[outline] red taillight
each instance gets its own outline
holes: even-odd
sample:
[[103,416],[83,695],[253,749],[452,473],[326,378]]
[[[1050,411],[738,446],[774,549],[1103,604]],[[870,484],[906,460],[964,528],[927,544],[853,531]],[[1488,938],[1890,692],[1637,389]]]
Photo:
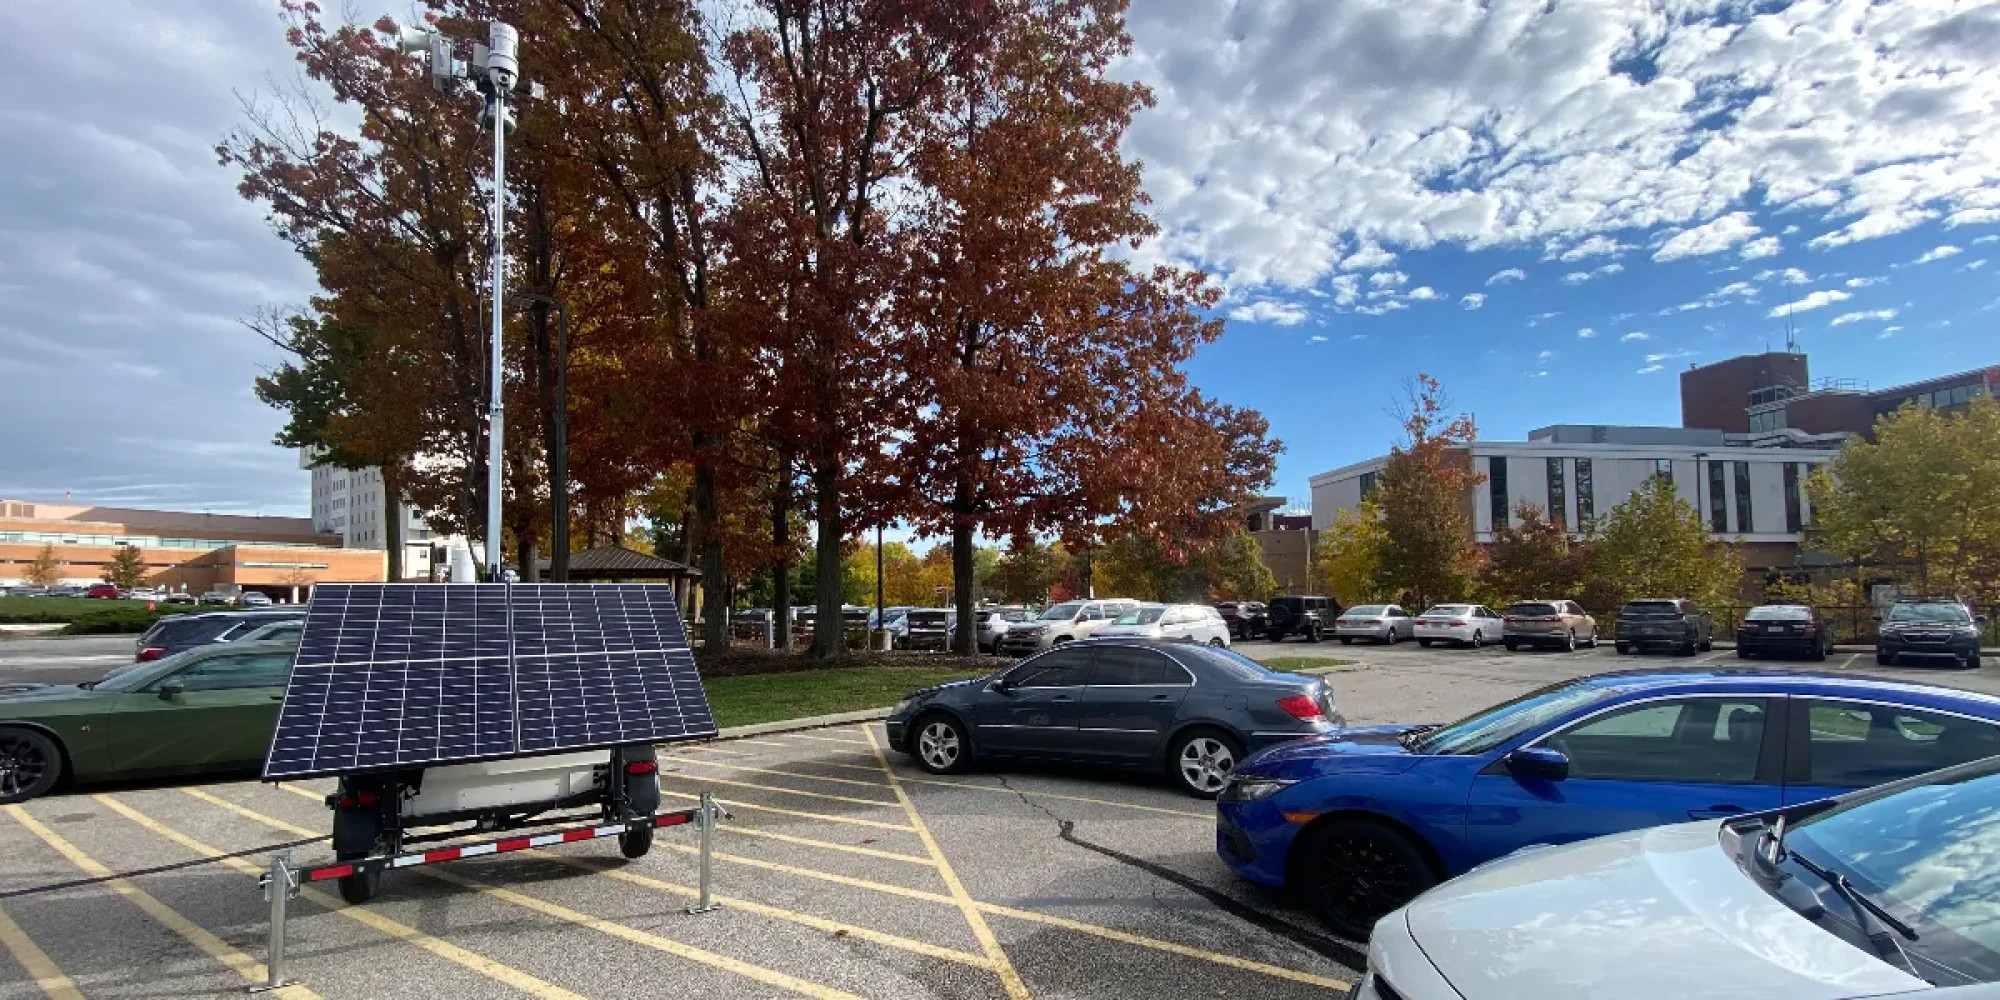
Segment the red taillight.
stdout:
[[378,801],[378,796],[374,793],[365,791],[348,794],[342,794],[336,798],[336,807],[345,809],[373,807]]
[[1450,620],[1449,625],[1456,627],[1461,627],[1469,624],[1469,620]]
[[1801,626],[1803,631],[1810,632],[1816,632],[1819,628],[1819,623],[1807,621]]
[[626,762],[625,773],[632,775],[640,775],[658,773],[657,761],[645,760]]
[[164,656],[166,651],[164,647],[146,647],[139,650],[137,656],[137,662],[147,662],[156,660]]
[[1512,615],[1503,616],[1503,623],[1518,623],[1521,619]]
[[1325,718],[1322,709],[1314,699],[1306,695],[1293,695],[1278,700],[1277,705],[1282,711],[1300,721],[1312,721]]

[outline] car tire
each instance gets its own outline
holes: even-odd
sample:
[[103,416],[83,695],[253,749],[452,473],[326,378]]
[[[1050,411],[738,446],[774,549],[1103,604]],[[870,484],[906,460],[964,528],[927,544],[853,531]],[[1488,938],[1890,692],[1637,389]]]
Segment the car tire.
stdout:
[[964,724],[953,716],[940,712],[934,712],[920,717],[912,723],[909,739],[910,754],[920,767],[932,774],[954,774],[966,770],[972,760],[972,746]]
[[1624,643],[1618,643],[1614,642],[1614,647],[1616,655],[1629,655],[1631,651],[1631,645]]
[[1243,747],[1232,737],[1219,729],[1197,728],[1183,733],[1174,740],[1167,757],[1167,769],[1170,777],[1180,789],[1197,798],[1214,799],[1220,792],[1235,764],[1244,758]]
[[1221,648],[1227,646],[1223,638],[1219,636],[1210,639],[1208,643],[1209,646]]
[[[333,843],[336,861],[352,861],[367,857],[374,851],[380,836],[381,816],[371,809],[335,809]],[[360,905],[371,901],[379,892],[382,870],[377,868],[341,877],[336,881],[342,900],[352,905]]]
[[1344,636],[1339,636],[1339,642],[1343,645],[1351,645],[1352,641],[1352,637]]
[[1738,646],[1735,652],[1738,659],[1748,659],[1752,658],[1750,651],[1740,646]]
[[1385,824],[1365,819],[1334,819],[1312,828],[1301,843],[1292,881],[1315,914],[1333,931],[1355,941],[1367,940],[1376,920],[1406,903],[1439,881],[1439,872],[1422,847],[1405,834]]
[[1713,640],[1712,636],[1701,641],[1699,649],[1703,652],[1712,652],[1714,648]]
[[1561,648],[1565,652],[1574,652],[1577,648],[1577,642],[1575,634],[1573,630],[1566,632]]
[[[1813,662],[1823,662],[1828,659],[1829,651],[1825,646],[1816,644],[1810,657]],[[1743,650],[1739,647],[1739,655],[1743,654]]]
[[1677,655],[1686,656],[1693,656],[1697,654],[1699,646],[1697,642],[1690,640],[1677,647]]
[[1432,644],[1432,640],[1423,638],[1418,638],[1416,641],[1421,648],[1430,648]]
[[1982,665],[1981,655],[1976,651],[1969,658],[1967,665],[1967,669],[1979,669]]
[[1319,643],[1322,638],[1322,632],[1319,624],[1315,623],[1308,628],[1308,643]]
[[1895,666],[1896,658],[1895,654],[1885,653],[1878,651],[1875,656],[1875,661],[1877,665],[1884,666]]
[[1519,650],[1519,642],[1512,640],[1504,640],[1504,646],[1509,652],[1513,652]]
[[634,860],[644,857],[650,850],[653,844],[655,828],[649,825],[638,828],[630,828],[619,834],[618,839],[620,850],[623,857]]
[[16,803],[35,798],[51,790],[60,781],[64,768],[64,752],[58,741],[43,732],[23,727],[0,727],[0,804]]
[[1483,633],[1476,629],[1470,641],[1470,648],[1477,649],[1484,647]]

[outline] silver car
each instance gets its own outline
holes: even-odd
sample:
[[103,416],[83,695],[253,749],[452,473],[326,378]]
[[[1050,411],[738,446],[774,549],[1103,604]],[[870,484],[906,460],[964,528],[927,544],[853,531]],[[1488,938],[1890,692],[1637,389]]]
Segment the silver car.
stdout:
[[976,639],[979,651],[996,653],[1000,652],[1000,642],[1013,623],[1027,622],[1035,617],[1035,613],[1025,608],[1013,607],[982,609],[975,613],[977,625]]
[[1341,643],[1349,644],[1356,639],[1366,639],[1392,645],[1404,639],[1414,638],[1416,633],[1416,617],[1400,606],[1391,604],[1358,605],[1343,611],[1334,623],[1334,633]]
[[1573,600],[1554,599],[1518,601],[1506,608],[1503,620],[1503,643],[1511,651],[1527,645],[1552,646],[1566,650],[1575,650],[1579,645],[1595,648],[1597,641],[1596,620]]

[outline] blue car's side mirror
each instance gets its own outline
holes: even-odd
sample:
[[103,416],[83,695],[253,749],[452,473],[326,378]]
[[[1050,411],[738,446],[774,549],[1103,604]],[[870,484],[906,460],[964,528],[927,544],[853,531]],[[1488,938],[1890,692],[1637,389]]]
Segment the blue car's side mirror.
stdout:
[[1568,777],[1570,762],[1566,755],[1558,750],[1543,746],[1522,747],[1508,754],[1505,759],[1510,772],[1519,777],[1530,777],[1550,781],[1563,781]]

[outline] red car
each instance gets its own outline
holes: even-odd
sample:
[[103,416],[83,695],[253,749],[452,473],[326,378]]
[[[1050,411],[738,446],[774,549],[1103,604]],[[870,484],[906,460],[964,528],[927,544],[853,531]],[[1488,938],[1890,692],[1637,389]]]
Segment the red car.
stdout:
[[88,598],[116,599],[121,596],[117,587],[110,583],[97,583],[89,586],[84,596]]

